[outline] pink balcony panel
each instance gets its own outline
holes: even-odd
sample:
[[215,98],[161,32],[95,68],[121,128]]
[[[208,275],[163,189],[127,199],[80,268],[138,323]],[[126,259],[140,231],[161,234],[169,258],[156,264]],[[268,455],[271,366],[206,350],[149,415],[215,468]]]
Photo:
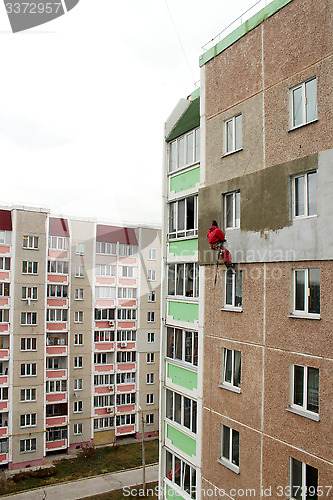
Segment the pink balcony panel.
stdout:
[[7,298],[0,298],[0,306],[8,306],[9,304],[9,299]]
[[114,415],[114,409],[112,406],[112,412],[108,412],[106,407],[104,408],[95,408],[95,416],[110,416]]
[[[129,342],[123,341],[125,342],[118,342],[117,345],[117,349],[120,350],[128,350],[135,349],[136,345],[135,342]],[[121,345],[125,343],[126,343],[126,347],[123,346]]]
[[119,285],[127,286],[131,286],[136,285],[137,282],[136,279],[130,278],[119,278]]
[[115,300],[103,299],[99,299],[97,300],[96,301],[96,307],[102,308],[105,307],[114,307],[115,303]]
[[64,440],[61,440],[49,442],[46,443],[46,449],[47,451],[56,450],[60,449],[67,448],[67,440],[63,439]]
[[0,279],[1,281],[6,280],[10,279],[9,278],[9,272],[0,272]]
[[0,249],[0,255],[5,255],[9,253],[10,253],[10,246],[4,246],[6,245],[2,246],[1,244]]
[[[110,327],[109,322],[110,321],[95,321],[95,328],[103,330],[109,330],[114,328],[115,327]],[[109,320],[112,321],[116,321],[114,320]]]
[[116,432],[116,434],[120,435],[121,434],[130,434],[134,432],[135,428],[135,426],[133,425],[128,425],[130,426],[117,427]]
[[109,278],[97,277],[96,280],[96,284],[107,285],[111,285],[115,284],[115,278]]
[[51,307],[65,307],[69,304],[68,303],[66,298],[48,298],[47,301],[47,305]]
[[127,405],[117,406],[117,414],[120,413],[127,413],[135,410],[135,405],[133,404],[131,405]]
[[0,465],[8,463],[8,454],[0,454]]
[[117,370],[124,371],[128,371],[135,370],[136,366],[136,364],[134,363],[118,363],[117,366]]
[[0,349],[0,360],[8,360],[9,358],[9,349]]
[[67,369],[60,369],[58,370],[46,370],[46,378],[49,379],[63,379],[67,378]]
[[8,333],[9,331],[9,324],[0,324],[0,333]]
[[114,371],[114,365],[112,364],[104,364],[102,365],[95,365],[95,373],[105,373],[103,372],[109,373]]
[[122,385],[117,385],[117,389],[116,389],[118,393],[127,392],[133,392],[137,389],[136,388],[135,384],[126,384]]
[[48,255],[50,258],[57,259],[64,259],[68,258],[69,254],[69,252],[65,250],[50,250],[48,251]]
[[119,263],[123,265],[132,265],[136,264],[137,261],[135,257],[120,257],[119,259]]
[[0,376],[0,385],[7,384],[8,384],[8,376],[6,375],[4,376]]
[[46,426],[50,427],[57,426],[66,425],[67,423],[68,418],[67,415],[62,415],[64,416],[60,416],[46,417]]
[[6,437],[8,434],[8,427],[0,427],[0,438]]
[[135,328],[136,326],[136,322],[134,321],[118,321],[118,328],[124,329],[128,329]]
[[59,345],[57,346],[47,346],[46,349],[46,353],[47,355],[64,356],[68,354],[68,347],[65,345]]
[[137,305],[137,304],[136,300],[119,299],[119,305],[123,307],[136,307]]
[[95,395],[103,395],[114,394],[114,387],[113,385],[113,389],[109,389],[109,386],[97,386],[99,387],[95,387]]
[[68,281],[68,275],[56,274],[48,274],[47,278],[49,283],[67,283]]
[[8,402],[6,401],[0,401],[0,411],[2,412],[7,410]]
[[95,351],[114,351],[114,342],[98,342],[94,344],[94,347]]
[[66,402],[67,400],[67,393],[59,392],[60,393],[50,394],[46,394],[46,402],[49,403],[59,403]]
[[62,331],[66,331],[67,329],[67,322],[48,322],[46,326],[47,330],[52,331],[58,331],[56,332]]

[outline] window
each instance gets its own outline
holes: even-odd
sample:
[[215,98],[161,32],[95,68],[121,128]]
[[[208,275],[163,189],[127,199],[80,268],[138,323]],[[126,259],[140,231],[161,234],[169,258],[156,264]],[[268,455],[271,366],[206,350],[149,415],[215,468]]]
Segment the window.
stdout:
[[154,394],[147,394],[146,397],[146,404],[149,405],[153,404],[154,402]]
[[297,410],[314,413],[318,415],[319,411],[319,370],[315,368],[296,365],[292,365],[292,400],[291,407]]
[[76,423],[78,424],[74,424],[74,435],[81,435],[83,432],[83,424],[81,423]]
[[29,427],[36,426],[36,413],[32,413],[34,414],[21,414],[20,417],[20,427]]
[[147,363],[154,363],[155,361],[155,353],[147,353]]
[[290,484],[291,494],[290,498],[294,500],[311,500],[309,499],[317,500],[320,495],[318,484],[318,470],[310,465],[303,463],[291,457],[290,460]]
[[198,297],[199,289],[199,271],[198,264],[194,263],[188,263],[184,264],[170,264],[168,267],[168,294],[186,297]]
[[82,361],[82,356],[77,356],[75,357],[74,358],[74,368],[82,368],[83,360]]
[[294,270],[294,314],[311,315],[320,315],[320,270],[317,268],[309,268],[311,269]]
[[75,266],[75,277],[82,278],[84,277],[84,266],[80,265],[79,266]]
[[118,309],[118,320],[124,320],[126,321],[131,320],[135,320],[136,318],[136,309]]
[[52,380],[46,382],[46,392],[47,394],[51,393],[55,393],[66,392],[67,390],[67,381],[65,380]]
[[114,374],[103,374],[101,375],[94,375],[94,386],[103,386],[113,385],[114,383]]
[[116,255],[116,250],[117,246],[116,243],[98,242],[97,240],[96,245],[96,252],[97,254],[112,255]]
[[197,402],[178,393],[167,389],[166,392],[166,417],[182,426],[186,427],[194,433],[198,432],[197,431]]
[[57,370],[61,369],[60,364],[59,362],[61,358],[55,357],[47,357],[46,360],[46,368],[49,370]]
[[154,270],[149,269],[148,272],[148,281],[156,281],[156,271]]
[[106,299],[112,299],[116,298],[116,287],[106,286],[96,286],[95,289],[95,298]]
[[136,277],[136,267],[130,266],[121,266],[120,269],[121,273],[121,277],[134,278]]
[[67,298],[68,296],[68,286],[66,285],[48,285],[47,288],[47,296],[50,298]]
[[83,311],[74,311],[74,323],[83,323]]
[[114,426],[114,417],[104,417],[102,418],[95,418],[94,421],[94,430],[100,430],[104,429],[113,428]]
[[85,249],[85,244],[83,243],[77,243],[76,246],[76,254],[80,255],[84,255]]
[[38,262],[24,261],[22,263],[22,273],[25,274],[38,274]]
[[6,270],[10,270],[10,258],[8,257],[0,257],[0,269],[1,271]]
[[169,239],[189,237],[192,237],[198,234],[198,196],[191,196],[174,202],[169,204]]
[[240,228],[240,192],[238,191],[236,192],[228,193],[223,196],[224,214],[224,228]]
[[225,284],[224,303],[224,307],[232,309],[240,309],[242,306],[242,271],[233,272],[231,271],[225,271]]
[[121,373],[117,373],[116,376],[117,377],[116,382],[118,384],[131,384],[135,383],[135,372],[123,372]]
[[9,309],[0,309],[0,323],[9,323]]
[[95,408],[106,407],[110,407],[114,405],[114,396],[112,395],[105,395],[103,396],[94,396],[94,406]]
[[107,353],[94,353],[94,364],[107,364]]
[[97,264],[95,269],[96,273],[96,276],[110,276],[115,277],[116,275],[116,267],[115,265]]
[[150,291],[152,292],[148,292],[148,302],[155,302],[156,298],[156,296],[155,291]]
[[109,330],[105,331],[95,331],[94,334],[94,342],[113,342],[114,340],[114,331],[110,331]]
[[82,401],[76,401],[75,400],[73,409],[74,413],[78,413],[82,412]]
[[129,393],[125,394],[117,394],[116,399],[116,405],[118,406],[122,405],[135,404],[136,396],[136,394],[134,393]]
[[21,389],[20,400],[22,402],[36,401],[36,390],[35,388],[31,389],[30,388],[26,389]]
[[318,116],[317,107],[317,78],[313,78],[298,85],[291,89],[292,119],[292,128],[295,128],[317,120]]
[[83,386],[82,379],[74,379],[74,391],[81,390],[82,390]]
[[7,244],[5,245],[11,244],[11,232],[9,231],[0,231],[0,244]]
[[27,325],[37,325],[37,313],[35,312],[27,312],[23,313],[22,311],[21,316],[21,324],[22,326]]
[[145,422],[147,425],[154,424],[154,414],[146,414],[146,418]]
[[46,345],[68,345],[68,337],[67,333],[47,333],[46,341]]
[[36,338],[21,338],[21,351],[36,351]]
[[33,438],[31,439],[20,440],[20,453],[36,452],[36,438]]
[[116,425],[118,426],[131,425],[135,424],[135,414],[129,414],[125,415],[121,415],[116,417]]
[[[95,320],[98,321],[110,321],[115,319],[115,309],[110,309],[95,309]],[[118,317],[119,315],[119,309],[118,311]]]
[[46,442],[49,442],[62,440],[67,439],[67,427],[52,427],[54,428],[47,429],[46,432]]
[[314,172],[309,172],[294,178],[294,217],[307,217],[312,216],[317,214],[317,171],[312,171]]
[[242,147],[242,114],[238,114],[225,122],[225,153],[231,153],[240,150]]
[[37,300],[38,296],[38,288],[36,287],[29,287],[23,286],[21,292],[22,290],[22,300]]
[[75,290],[75,300],[83,300],[84,296],[84,293],[83,288],[78,288],[76,289]]
[[146,376],[147,384],[154,384],[154,373],[148,373]]
[[154,343],[155,341],[155,333],[153,332],[148,332],[148,343]]
[[21,377],[36,376],[36,363],[22,363],[20,373]]
[[38,236],[30,236],[26,235],[24,236],[23,237],[23,248],[26,249],[34,249],[34,250],[38,249],[38,246],[39,240]]
[[48,263],[48,273],[55,274],[63,274],[68,275],[69,271],[69,262],[65,261],[49,260]]
[[198,128],[172,141],[169,145],[169,173],[193,164],[200,161],[200,129]]
[[196,469],[181,459],[176,455],[168,451],[166,451],[165,461],[166,465],[165,476],[171,481],[189,494],[192,500],[196,498],[196,483],[197,485]]
[[173,359],[177,359],[191,364],[197,367],[198,361],[198,332],[194,331],[183,330],[178,328],[167,327],[167,357]]
[[156,258],[156,249],[149,249],[148,258],[148,260],[154,260],[155,262]]
[[222,380],[222,384],[230,388],[241,388],[241,352],[225,348],[223,351],[223,365]]
[[118,287],[118,298],[127,299],[136,299],[137,295],[137,289],[135,288],[126,288]]
[[47,322],[67,322],[68,316],[68,310],[66,309],[47,309],[47,319],[46,317]]
[[68,237],[56,236],[50,236],[49,239],[49,248],[53,250],[69,250],[69,239]]
[[239,473],[239,432],[224,425],[222,425],[221,462],[223,465],[227,465],[232,471]]
[[9,449],[9,444],[8,439],[0,439],[0,453],[8,453]]
[[75,334],[74,335],[74,345],[78,346],[79,345],[83,345],[83,334],[79,333]]
[[[0,401],[7,401],[8,399],[8,388],[6,387],[0,387]],[[22,395],[22,390],[21,393]]]
[[132,363],[136,361],[136,352],[134,351],[118,351],[117,354],[117,362],[120,363]]
[[2,282],[0,284],[0,297],[9,297],[10,293],[10,283]]
[[155,312],[147,312],[147,322],[155,322]]
[[120,330],[118,331],[117,332],[117,341],[128,341],[132,342],[136,341],[136,330]]
[[131,256],[136,255],[138,247],[136,246],[138,245],[126,244],[121,244],[120,242],[119,247],[119,256]]

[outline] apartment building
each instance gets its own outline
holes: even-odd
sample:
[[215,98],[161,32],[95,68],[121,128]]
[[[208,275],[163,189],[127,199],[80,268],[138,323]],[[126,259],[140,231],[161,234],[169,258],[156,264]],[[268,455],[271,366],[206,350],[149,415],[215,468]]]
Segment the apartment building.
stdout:
[[[167,485],[163,496],[171,498],[170,487],[182,498],[285,498],[297,500],[332,497],[333,453],[332,385],[333,349],[331,337],[333,318],[331,311],[333,266],[332,207],[333,165],[332,34],[333,2],[307,0],[274,0],[201,56],[200,109],[201,155],[198,196],[199,332],[199,376],[203,385],[202,414],[199,418],[201,460],[196,471],[197,491],[188,489],[188,475],[194,463],[179,450],[172,448],[161,428],[162,454],[171,464],[161,466],[161,480]],[[234,273],[220,265],[215,285],[216,255],[209,249],[206,234],[213,218],[224,230],[235,265]],[[168,158],[172,158],[172,146],[165,135]],[[168,339],[164,330],[161,352],[168,347]],[[160,373],[169,360],[164,350]],[[170,244],[164,231],[163,249]],[[165,183],[169,182],[171,174],[164,170]],[[164,290],[166,304],[171,299]],[[203,348],[200,352],[202,334]]]
[[[0,397],[0,463],[12,469],[43,464],[46,454],[89,443],[108,444],[124,436],[142,437],[142,416],[146,436],[158,435],[158,376],[150,375],[159,369],[160,229],[145,227],[125,227],[101,224],[93,221],[75,220],[53,217],[46,210],[22,208],[0,209]],[[149,372],[150,382],[142,382]]]
[[162,318],[162,334],[160,376],[161,383],[160,422],[160,485],[164,488],[166,495],[172,497],[193,496],[200,478],[201,451],[199,436],[199,422],[201,413],[202,379],[199,375],[201,347],[199,341],[199,279],[198,256],[198,188],[200,180],[200,92],[195,92],[188,98],[180,101],[165,125],[165,154],[163,195],[164,201],[162,239],[163,265],[163,281],[161,310]]

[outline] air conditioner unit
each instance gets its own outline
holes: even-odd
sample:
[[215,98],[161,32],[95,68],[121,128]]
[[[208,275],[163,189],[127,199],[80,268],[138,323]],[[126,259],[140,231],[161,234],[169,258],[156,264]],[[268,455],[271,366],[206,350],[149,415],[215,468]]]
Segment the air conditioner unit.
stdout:
[[121,347],[126,347],[127,345],[127,343],[125,342],[121,342]]
[[113,413],[113,408],[112,407],[108,407],[107,409],[106,407],[106,412],[109,413]]
[[115,324],[114,320],[110,320],[112,321],[109,321],[109,326],[114,327],[115,325]]

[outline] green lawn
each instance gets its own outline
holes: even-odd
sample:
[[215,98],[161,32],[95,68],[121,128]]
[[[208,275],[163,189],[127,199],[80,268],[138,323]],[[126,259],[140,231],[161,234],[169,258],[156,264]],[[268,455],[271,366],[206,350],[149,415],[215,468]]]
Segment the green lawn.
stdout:
[[[7,486],[0,480],[0,495],[6,494],[57,483],[110,472],[118,471],[142,465],[141,442],[109,447],[96,448],[90,456],[84,457],[79,454],[76,458],[66,459],[60,460],[55,462],[55,474],[50,477],[43,478],[29,477],[22,477],[22,480],[15,482],[13,478],[7,480]],[[158,463],[158,439],[145,441],[145,456],[146,464]]]

